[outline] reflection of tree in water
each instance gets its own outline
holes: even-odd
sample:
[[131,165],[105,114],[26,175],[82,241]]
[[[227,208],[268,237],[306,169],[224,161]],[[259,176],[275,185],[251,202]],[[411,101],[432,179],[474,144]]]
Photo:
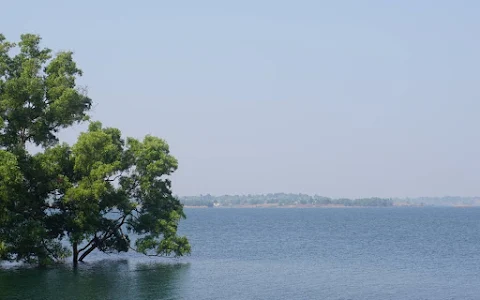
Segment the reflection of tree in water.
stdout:
[[13,299],[77,299],[81,300],[112,299],[177,299],[181,297],[186,274],[189,264],[159,263],[139,264],[126,260],[107,260],[88,264],[81,264],[78,270],[73,270],[68,267],[60,267],[44,270],[34,269],[6,270],[0,271],[0,299],[4,300]]

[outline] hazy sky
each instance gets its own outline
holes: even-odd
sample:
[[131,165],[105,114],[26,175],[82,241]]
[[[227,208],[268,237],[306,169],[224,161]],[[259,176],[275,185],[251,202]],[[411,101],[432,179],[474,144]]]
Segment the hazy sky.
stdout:
[[[108,126],[118,127],[127,135],[138,137],[151,134],[165,138],[179,161],[179,169],[174,176],[174,192],[181,195],[239,193],[298,192],[335,197],[480,195],[480,1],[312,1],[247,0],[237,1],[105,1],[2,0],[0,15],[0,31],[10,40],[17,40],[22,32],[40,33],[45,45],[55,50],[74,50],[77,62],[84,72],[80,84],[88,86],[89,94],[95,102],[94,117]],[[77,128],[62,135],[72,143],[82,128]]]

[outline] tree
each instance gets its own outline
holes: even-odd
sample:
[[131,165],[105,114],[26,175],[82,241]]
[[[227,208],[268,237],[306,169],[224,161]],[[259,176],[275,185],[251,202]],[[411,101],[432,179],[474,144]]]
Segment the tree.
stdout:
[[[57,134],[59,130],[87,120],[92,101],[76,85],[76,78],[82,74],[75,63],[71,52],[61,52],[52,57],[50,49],[40,48],[40,36],[26,34],[21,36],[18,54],[10,55],[17,45],[6,41],[4,36],[0,34],[0,259],[33,262],[44,264],[63,259],[72,254],[74,266],[95,249],[106,252],[135,250],[148,255],[171,255],[180,256],[191,252],[187,238],[177,235],[178,222],[185,217],[180,201],[172,195],[169,175],[176,170],[178,163],[170,154],[168,144],[161,139],[147,135],[142,141],[132,138],[122,139],[120,130],[113,128],[103,128],[101,122],[91,122],[88,131],[81,134],[74,145],[59,144]],[[43,149],[32,155],[27,149],[29,142]],[[133,233],[137,238],[132,247],[129,235]],[[66,246],[67,241],[71,246],[71,252]]]

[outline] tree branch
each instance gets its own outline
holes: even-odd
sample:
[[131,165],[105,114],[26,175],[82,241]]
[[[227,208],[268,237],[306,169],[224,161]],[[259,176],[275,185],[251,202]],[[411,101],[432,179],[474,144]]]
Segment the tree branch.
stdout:
[[87,256],[96,248],[101,244],[114,235],[115,231],[120,229],[123,224],[124,224],[126,219],[128,215],[124,215],[115,221],[115,222],[119,222],[120,220],[120,223],[115,225],[114,227],[109,229],[105,231],[104,235],[99,239],[95,234],[95,236],[87,245],[78,251],[79,254],[85,250],[87,250],[80,256],[79,261],[83,261],[85,258]]
[[45,243],[45,240],[42,240],[42,244],[45,249],[51,256],[52,257],[57,261],[59,260],[57,255],[52,251],[49,249]]
[[86,249],[97,239],[96,234],[95,236],[86,246],[81,249],[78,250],[78,253],[82,252]]
[[94,245],[91,246],[87,251],[82,254],[78,260],[81,262],[83,262],[84,258],[92,252],[96,247],[95,243]]
[[112,182],[116,180],[123,175],[123,170],[121,173],[116,176],[112,179],[108,178],[104,179],[104,181],[108,182]]

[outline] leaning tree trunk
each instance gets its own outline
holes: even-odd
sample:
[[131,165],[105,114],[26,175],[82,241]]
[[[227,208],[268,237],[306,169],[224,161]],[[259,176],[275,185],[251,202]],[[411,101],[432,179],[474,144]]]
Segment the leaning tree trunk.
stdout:
[[87,255],[88,256],[94,249],[95,251],[96,246],[95,243],[83,253],[78,260],[78,261],[83,262],[83,261]]

